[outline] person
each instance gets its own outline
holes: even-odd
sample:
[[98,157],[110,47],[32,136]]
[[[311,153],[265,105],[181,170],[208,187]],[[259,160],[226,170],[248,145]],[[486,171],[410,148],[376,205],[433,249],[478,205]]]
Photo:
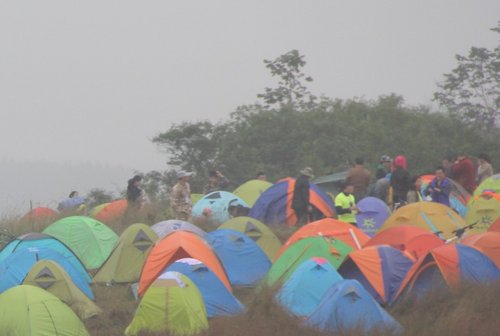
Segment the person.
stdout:
[[453,178],[452,168],[452,163],[450,157],[446,157],[442,159],[441,167],[442,166],[444,170],[444,172],[448,178]]
[[392,159],[387,155],[383,155],[380,159],[379,165],[377,166],[376,173],[376,180],[378,180],[382,178],[385,178],[391,171]]
[[176,219],[185,221],[189,222],[191,219],[192,210],[191,193],[189,182],[192,173],[181,170],[177,174],[177,182],[172,189],[170,195],[170,202],[171,206],[175,213]]
[[472,161],[465,153],[460,153],[451,168],[452,173],[456,182],[463,186],[468,192],[472,194],[477,186],[476,183],[475,170],[474,165]]
[[452,188],[451,182],[447,177],[442,166],[439,166],[435,172],[435,177],[430,183],[424,192],[426,195],[430,195],[433,202],[439,203],[450,207],[450,202],[449,198]]
[[65,215],[74,214],[83,214],[86,208],[85,203],[85,199],[79,195],[78,191],[71,191],[67,198],[58,203],[58,208],[57,206],[58,211]]
[[229,180],[219,171],[218,170],[214,170],[209,172],[209,180],[208,184],[204,187],[204,194],[208,194],[215,191],[222,191],[226,189],[229,184]]
[[355,158],[355,166],[349,170],[346,179],[349,183],[353,185],[354,189],[354,195],[357,200],[360,200],[366,196],[366,192],[371,180],[371,175],[369,171],[364,167],[364,160],[361,158]]
[[390,181],[390,185],[392,189],[392,204],[396,205],[406,203],[406,199],[411,183],[411,178],[410,174],[407,169],[407,165],[406,156],[400,155],[395,157],[393,171],[391,175]]
[[358,210],[355,197],[353,194],[354,190],[353,184],[347,180],[346,180],[343,185],[342,191],[335,197],[335,209],[339,220],[357,226],[356,221],[355,215]]
[[261,171],[256,174],[256,179],[259,180],[263,181],[267,181],[267,177],[265,172],[264,172]]
[[140,186],[142,179],[141,175],[135,175],[134,177],[128,180],[128,183],[126,197],[128,204],[128,209],[140,209],[147,200],[145,192]]
[[301,226],[309,222],[310,215],[313,211],[312,205],[310,203],[310,196],[309,183],[310,179],[314,176],[312,168],[306,167],[300,171],[300,174],[296,180],[293,193],[292,204],[292,208],[296,214],[297,220],[296,225]]
[[484,153],[480,153],[478,157],[477,181],[478,185],[482,183],[484,180],[493,175],[493,168],[491,164],[491,160],[488,154]]
[[422,184],[422,179],[418,176],[414,176],[411,180],[411,185],[410,189],[407,194],[407,197],[406,202],[409,203],[414,203],[422,201],[423,199],[421,192]]

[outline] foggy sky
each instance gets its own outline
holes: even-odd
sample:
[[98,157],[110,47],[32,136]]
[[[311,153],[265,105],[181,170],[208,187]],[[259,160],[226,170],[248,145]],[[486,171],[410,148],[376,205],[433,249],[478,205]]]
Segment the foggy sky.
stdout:
[[49,1],[0,1],[0,160],[45,160],[61,164],[87,162],[140,170],[165,169],[165,158],[151,142],[151,138],[175,123],[202,119],[223,120],[239,105],[255,103],[257,94],[276,83],[262,64],[263,59],[272,59],[292,49],[298,49],[306,58],[305,72],[315,78],[309,89],[315,94],[336,98],[363,97],[369,99],[393,92],[403,95],[408,104],[429,104],[437,82],[456,65],[454,54],[466,54],[471,46],[494,47],[498,34],[489,31],[500,18],[500,2],[496,0],[446,1],[337,1],[331,0],[229,1]]

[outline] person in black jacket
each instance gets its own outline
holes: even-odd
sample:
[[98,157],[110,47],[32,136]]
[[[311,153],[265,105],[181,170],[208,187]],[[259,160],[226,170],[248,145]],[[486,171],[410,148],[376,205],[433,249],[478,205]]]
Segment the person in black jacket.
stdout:
[[292,208],[295,212],[297,219],[296,225],[301,226],[309,222],[309,215],[312,213],[313,209],[309,199],[309,181],[313,176],[313,171],[311,167],[307,167],[300,171],[300,176],[296,179],[295,184],[293,195],[292,204]]
[[145,196],[144,190],[140,187],[140,182],[142,181],[142,177],[139,175],[135,175],[133,178],[128,181],[127,192],[127,199],[129,208],[139,208],[142,206],[143,200]]
[[407,169],[407,164],[405,156],[399,155],[394,160],[394,169],[391,175],[390,184],[393,190],[393,201],[392,199],[394,205],[398,204],[401,205],[406,204],[407,196],[409,190],[411,186],[411,178],[410,174]]

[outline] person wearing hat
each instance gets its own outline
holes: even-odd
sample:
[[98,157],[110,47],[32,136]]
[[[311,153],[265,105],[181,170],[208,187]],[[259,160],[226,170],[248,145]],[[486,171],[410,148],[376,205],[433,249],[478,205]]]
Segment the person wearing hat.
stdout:
[[313,209],[309,199],[309,180],[314,177],[312,168],[307,167],[300,171],[300,176],[296,179],[294,189],[292,201],[292,208],[295,212],[297,219],[297,225],[301,226],[309,222],[309,218],[312,213]]
[[171,207],[175,211],[176,219],[190,222],[191,218],[192,209],[191,194],[189,180],[193,173],[181,170],[177,174],[178,181],[171,191],[170,198]]
[[387,155],[383,155],[380,160],[380,162],[376,170],[376,179],[378,180],[382,178],[385,178],[391,171],[392,159]]
[[215,191],[223,191],[228,187],[229,183],[229,180],[219,171],[217,170],[213,170],[209,172],[209,179],[208,183],[204,188],[204,194],[208,194]]

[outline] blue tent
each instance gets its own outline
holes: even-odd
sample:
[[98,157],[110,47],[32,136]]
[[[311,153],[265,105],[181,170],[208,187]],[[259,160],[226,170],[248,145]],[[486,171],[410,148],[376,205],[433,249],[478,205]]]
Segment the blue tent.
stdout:
[[360,211],[356,215],[356,222],[358,227],[364,232],[372,238],[378,231],[390,214],[390,210],[386,203],[378,198],[372,197],[366,197],[356,204]]
[[402,332],[402,326],[380,306],[363,287],[357,280],[341,280],[328,289],[315,311],[306,319],[305,324],[323,331],[334,332],[360,328],[366,332],[373,332],[377,329],[381,334],[387,330],[394,332]]
[[214,226],[217,226],[225,222],[230,219],[230,215],[228,211],[229,206],[236,206],[240,205],[249,208],[246,202],[239,197],[229,192],[221,191],[216,191],[206,195],[193,205],[192,213],[193,219],[206,221]]
[[208,318],[222,316],[231,316],[243,313],[245,308],[238,300],[236,297],[231,294],[220,280],[208,267],[198,260],[190,258],[184,258],[177,261],[171,265],[163,272],[174,271],[184,274],[197,286],[202,296],[205,303]]
[[84,278],[84,273],[88,278],[88,274],[85,269],[81,264],[79,269],[69,260],[64,256],[56,251],[46,248],[29,248],[16,251],[0,263],[0,294],[10,288],[21,284],[33,265],[40,260],[51,260],[59,264],[68,274],[76,286],[91,299],[94,300],[94,296],[86,278]]
[[[16,251],[29,248],[49,248],[61,254],[78,268],[79,263],[84,268],[83,264],[70,248],[65,244],[56,238],[52,236],[42,233],[27,233],[16,238],[9,242],[0,252],[0,262],[2,261]],[[84,277],[89,282],[91,281],[90,277],[85,270]]]
[[290,312],[295,315],[301,317],[307,317],[314,311],[325,293],[333,284],[343,279],[335,269],[326,259],[318,257],[314,257],[304,261],[284,284],[276,296],[277,301]]
[[272,264],[267,256],[257,244],[250,238],[241,232],[229,229],[219,229],[207,234],[205,238],[208,243],[214,250],[221,261],[231,284],[238,286],[251,286],[255,285],[266,276]]

